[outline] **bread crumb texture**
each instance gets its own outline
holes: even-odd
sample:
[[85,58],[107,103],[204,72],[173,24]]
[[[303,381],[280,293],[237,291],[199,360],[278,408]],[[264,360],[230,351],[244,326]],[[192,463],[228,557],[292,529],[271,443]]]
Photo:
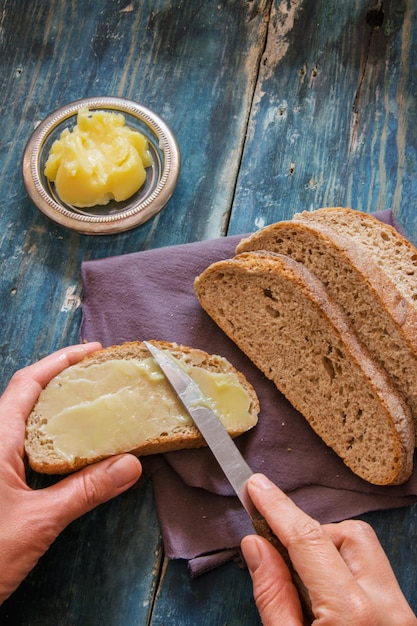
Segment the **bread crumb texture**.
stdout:
[[[373,333],[381,344],[398,342],[396,356],[392,358],[398,379],[413,368],[415,356],[410,348],[406,364],[400,360],[400,352],[407,343],[389,315],[377,309],[379,329],[374,332],[367,319],[374,314],[373,289],[345,254],[348,242],[328,240],[327,234],[301,226],[294,221],[281,228],[279,224],[268,227],[241,243],[234,258],[216,263],[205,270],[195,281],[195,292],[202,306],[212,318],[305,417],[315,431],[343,460],[352,471],[369,482],[380,485],[399,484],[406,481],[411,474],[414,443],[414,426],[409,408],[394,381],[380,362],[382,358],[375,358],[358,338],[359,330],[365,327],[367,340]],[[352,316],[357,323],[353,330]],[[383,326],[385,330],[383,335],[378,334]]]
[[[54,474],[67,473],[117,453],[126,452],[143,455],[203,446],[205,442],[161,371],[142,342],[133,342],[104,349],[94,353],[51,380],[42,392],[27,422],[25,448],[31,468],[39,472]],[[255,426],[259,411],[259,403],[256,393],[244,376],[222,357],[177,344],[153,341],[155,345],[170,352],[198,383],[209,399],[210,404],[233,438]]]
[[[395,230],[372,217],[351,210],[341,209],[325,209],[295,216],[294,221],[281,222],[267,227],[241,242],[237,248],[237,253],[252,250],[267,250],[286,255],[301,263],[323,282],[329,295],[340,305],[359,339],[379,365],[387,371],[396,387],[404,397],[417,421],[417,312],[415,306],[417,294],[417,282],[412,278],[417,258],[417,251]],[[383,255],[368,253],[374,240],[385,243],[381,247]],[[399,263],[396,255],[402,251],[403,264]],[[402,285],[409,284],[407,300]],[[347,231],[342,226],[347,222],[350,227]],[[394,251],[390,258],[389,251],[391,247]],[[372,228],[376,231],[371,238]]]

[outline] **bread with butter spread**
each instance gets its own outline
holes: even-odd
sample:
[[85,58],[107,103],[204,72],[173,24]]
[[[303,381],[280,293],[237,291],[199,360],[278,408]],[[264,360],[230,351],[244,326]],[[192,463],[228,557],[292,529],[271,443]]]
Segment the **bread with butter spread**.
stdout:
[[[25,449],[31,468],[41,473],[56,474],[68,473],[112,455],[128,451],[138,456],[204,446],[205,442],[168,382],[142,342],[131,342],[97,351],[54,377],[42,391],[28,419],[26,428]],[[153,341],[152,343],[173,355],[198,383],[231,436],[236,437],[256,425],[259,406],[257,395],[242,373],[236,370],[225,358],[196,349],[172,343]]]
[[365,480],[378,485],[401,484],[411,476],[414,445],[414,429],[410,411],[384,370],[372,360],[359,342],[343,311],[329,296],[323,284],[303,265],[284,255],[261,251],[243,253],[233,258],[212,264],[195,281],[195,292],[203,308],[223,330],[304,416],[316,432],[343,460],[352,471]]

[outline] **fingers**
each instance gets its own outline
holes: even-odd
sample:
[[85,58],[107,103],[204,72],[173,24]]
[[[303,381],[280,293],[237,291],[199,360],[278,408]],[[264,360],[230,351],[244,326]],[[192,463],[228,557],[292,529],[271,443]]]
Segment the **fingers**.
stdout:
[[0,456],[14,456],[13,463],[18,463],[18,457],[21,457],[23,452],[24,432],[26,420],[38,398],[41,391],[51,379],[69,366],[75,364],[89,354],[101,348],[101,344],[94,342],[77,345],[64,348],[52,354],[37,362],[18,371],[14,374],[8,386],[0,399],[0,420],[2,431],[2,439],[0,443]]
[[62,349],[29,366],[17,371],[13,376],[8,386],[0,399],[0,419],[2,430],[2,449],[8,454],[16,454],[20,457],[23,450],[24,432],[26,420],[38,398],[41,391],[51,379],[69,366],[75,364],[89,354],[101,348],[101,344],[96,342],[71,346]]
[[91,509],[123,492],[137,481],[141,473],[141,465],[138,459],[132,455],[128,454],[107,459],[64,479],[52,487],[36,490],[20,489],[15,486],[8,488],[6,481],[2,487],[2,505],[0,509],[0,564],[3,569],[0,578],[0,603],[12,593],[68,524]]
[[326,611],[330,608],[340,612],[340,606],[345,604],[348,609],[354,595],[356,600],[357,586],[349,569],[341,557],[332,540],[321,525],[298,508],[288,497],[263,475],[256,474],[248,482],[248,488],[249,494],[259,512],[264,515],[270,526],[288,550],[291,559],[295,568],[309,591],[315,613],[319,615],[322,600],[326,599]]
[[[337,624],[341,626],[352,624],[417,624],[416,620],[399,587],[387,558],[375,534],[369,526],[363,522],[351,521],[322,526],[303,512],[280,490],[263,475],[255,475],[248,482],[248,491],[256,507],[265,517],[273,530],[287,548],[294,567],[308,589],[317,623]],[[277,610],[275,600],[264,591],[270,583],[275,585],[274,571],[284,589],[288,589],[282,576],[282,563],[278,566],[277,555],[273,558],[271,553],[264,550],[262,554],[262,563],[251,573],[258,596],[267,615],[271,613],[272,606]],[[294,616],[295,605],[292,601],[290,617]],[[289,616],[281,623],[289,623]]]
[[0,467],[3,505],[0,509],[0,561],[7,566],[7,580],[0,585],[0,600],[10,594],[27,574],[50,545],[67,525],[95,507],[120,494],[130,487],[139,479],[142,470],[140,461],[130,453],[113,457],[91,466],[64,479],[52,487],[33,491],[26,485],[23,463],[23,453],[25,422],[41,391],[51,379],[67,367],[76,363],[87,355],[101,347],[97,342],[63,349],[16,373],[0,400],[0,417],[2,436],[0,440]]
[[[349,520],[335,524],[324,525],[326,532],[330,537],[358,583],[371,595],[386,593],[386,597],[393,597],[403,595],[389,561],[373,529],[367,523],[357,520]],[[375,572],[378,572],[378,585],[375,585]]]
[[252,578],[255,601],[262,617],[262,622],[264,626],[280,624],[299,626],[303,624],[301,608],[297,592],[292,582],[291,576],[282,558],[269,542],[261,537],[255,536],[247,536],[242,540],[241,549]]
[[356,578],[374,573],[374,565],[378,561],[378,569],[383,569],[387,568],[392,572],[391,567],[374,531],[369,525],[364,522],[357,520],[349,520],[334,524],[330,524],[322,526],[332,540],[334,544]]
[[416,626],[417,620],[406,600],[399,585],[388,559],[373,529],[367,523],[357,520],[349,520],[336,524],[324,525],[325,531],[331,538],[358,584],[364,591],[374,607],[378,607],[381,618],[380,624],[401,624],[405,626]]
[[52,378],[71,365],[75,364],[89,354],[101,348],[101,344],[94,342],[77,345],[64,348],[31,365],[20,370],[14,374],[8,386],[0,400],[2,410],[11,409],[15,415],[17,410],[22,414],[29,413],[37,399],[40,392]]
[[136,483],[142,472],[141,464],[138,458],[130,454],[123,454],[97,463],[67,477],[52,487],[42,490],[42,494],[45,498],[45,506],[50,512],[57,525],[57,534],[73,521],[99,505],[111,499],[120,494]]

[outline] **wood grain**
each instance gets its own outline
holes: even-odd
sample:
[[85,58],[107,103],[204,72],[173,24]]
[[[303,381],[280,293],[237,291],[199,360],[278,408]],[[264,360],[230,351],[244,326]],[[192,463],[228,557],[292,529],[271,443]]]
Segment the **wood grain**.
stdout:
[[151,622],[152,626],[165,626],[169,623],[184,626],[211,626],[216,625],[239,626],[246,624],[253,626],[262,625],[252,598],[252,586],[247,571],[239,568],[233,563],[229,563],[216,570],[191,580],[186,563],[182,561],[175,561],[168,564],[162,573],[160,588],[157,594]]
[[43,626],[57,624],[61,626],[110,624],[116,626],[148,623],[152,609],[152,597],[156,589],[162,555],[162,548],[150,481],[107,503],[75,522],[63,532],[15,594],[0,607],[0,623],[23,626]]
[[[82,291],[80,262],[150,248],[251,231],[267,223],[291,217],[296,211],[343,204],[368,212],[391,206],[413,240],[417,244],[416,179],[417,7],[408,0],[343,0],[255,0],[241,3],[230,0],[101,0],[50,1],[0,0],[0,95],[1,117],[0,160],[0,386],[4,389],[13,371],[78,338]],[[16,593],[0,607],[0,623],[27,626],[165,624],[260,624],[248,572],[230,564],[193,581],[184,562],[164,562],[150,482],[146,483],[78,520],[64,532]],[[22,182],[20,167],[24,146],[37,123],[52,111],[73,100],[92,95],[122,96],[143,103],[163,117],[177,136],[182,156],[182,170],[176,191],[163,211],[138,229],[112,236],[90,237],[67,231],[47,220],[30,202]],[[417,611],[416,547],[417,506],[364,516],[376,529],[408,600]],[[46,479],[29,475],[33,488],[48,484]]]
[[[122,0],[56,2],[0,1],[0,66],[2,123],[0,173],[2,196],[0,203],[0,327],[0,382],[4,389],[13,371],[78,338],[81,290],[80,264],[82,260],[225,235],[260,58],[265,40],[270,2],[235,3],[226,1],[201,3],[158,0],[141,2]],[[176,192],[166,208],[151,221],[132,231],[113,236],[90,237],[67,231],[48,221],[30,202],[22,184],[20,165],[24,147],[37,122],[57,108],[73,100],[92,95],[115,95],[134,99],[157,112],[169,123],[179,142],[182,158],[182,171]],[[7,624],[119,624],[148,623],[151,618],[162,553],[153,499],[149,491],[136,490],[84,517],[65,531],[17,592],[0,609],[0,622]],[[249,615],[256,615],[247,573],[231,567],[222,576],[222,584],[241,587],[242,577],[246,582],[246,607],[251,606]],[[189,577],[184,574],[184,604],[187,600]],[[219,603],[218,616],[231,609]],[[47,484],[44,478],[37,479],[37,488]]]
[[375,2],[303,2],[299,0],[290,3],[277,1],[273,4],[266,47],[262,60],[232,212],[230,234],[244,232],[249,220],[253,230],[262,225],[286,218],[301,210],[311,210],[325,206],[347,206],[368,212],[391,207],[416,243],[415,195],[416,147],[415,100],[412,94],[416,88],[415,69],[417,13],[413,2],[383,2],[383,10],[371,12]]
[[[2,1],[0,12],[2,19],[1,61],[2,91],[2,155],[0,177],[3,186],[0,204],[1,226],[1,260],[4,279],[0,283],[1,308],[0,317],[1,329],[0,349],[4,357],[0,365],[0,378],[3,387],[14,370],[64,344],[77,340],[79,316],[75,300],[81,296],[80,264],[82,260],[219,236],[225,233],[266,26],[263,3],[224,3],[143,2],[130,5],[123,1],[91,2],[22,3]],[[38,121],[57,108],[75,99],[93,95],[114,95],[132,98],[155,111],[165,119],[176,135],[182,156],[182,172],[177,189],[168,206],[150,222],[135,230],[115,236],[91,237],[69,232],[49,222],[33,205],[26,195],[21,178],[20,163],[25,144]],[[68,311],[67,303],[68,288],[73,290],[74,307]]]

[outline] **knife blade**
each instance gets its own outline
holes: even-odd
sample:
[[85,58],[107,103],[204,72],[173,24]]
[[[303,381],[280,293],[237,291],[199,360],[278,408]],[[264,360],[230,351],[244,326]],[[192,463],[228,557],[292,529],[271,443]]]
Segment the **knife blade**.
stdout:
[[247,482],[253,472],[214,411],[210,407],[210,402],[193,378],[187,373],[169,352],[158,347],[144,340],[145,345],[165,376],[181,402],[200,432],[230,483],[239,499],[249,516],[256,533],[266,538],[279,552],[284,559],[290,571],[299,594],[305,617],[311,621],[315,619],[308,591],[292,564],[288,551],[269,526],[266,520],[257,510],[251,500],[247,488]]

